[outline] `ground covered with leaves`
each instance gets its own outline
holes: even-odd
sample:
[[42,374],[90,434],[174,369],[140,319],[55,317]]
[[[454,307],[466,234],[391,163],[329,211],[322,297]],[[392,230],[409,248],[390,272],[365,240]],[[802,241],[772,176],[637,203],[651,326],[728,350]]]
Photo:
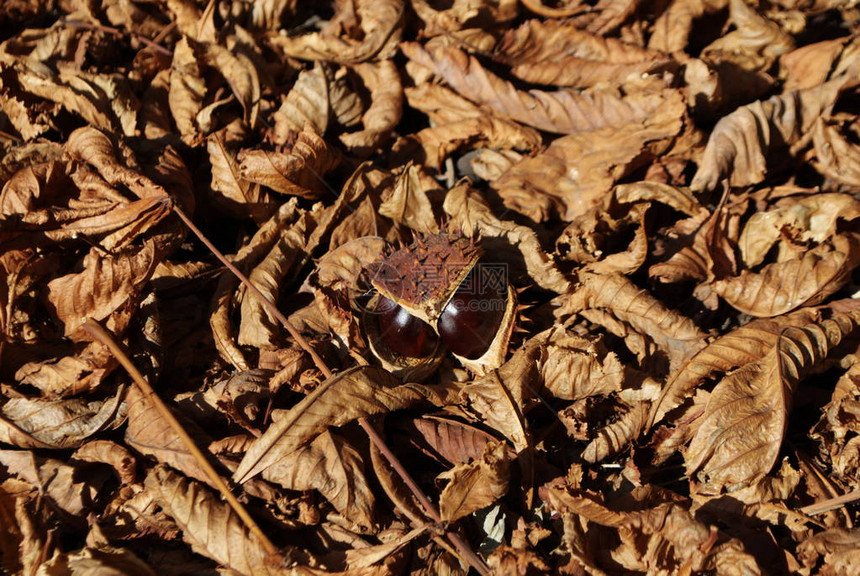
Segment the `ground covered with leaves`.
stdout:
[[[860,10],[855,3],[832,0],[603,0],[542,3],[538,0],[335,0],[332,4],[291,0],[3,0],[0,17],[0,572],[11,574],[339,574],[375,576],[407,574],[859,574],[860,568],[860,301],[855,300],[860,259]],[[495,270],[503,285],[466,294],[461,284],[480,253],[475,272]],[[453,319],[441,307],[457,300],[484,307]]]

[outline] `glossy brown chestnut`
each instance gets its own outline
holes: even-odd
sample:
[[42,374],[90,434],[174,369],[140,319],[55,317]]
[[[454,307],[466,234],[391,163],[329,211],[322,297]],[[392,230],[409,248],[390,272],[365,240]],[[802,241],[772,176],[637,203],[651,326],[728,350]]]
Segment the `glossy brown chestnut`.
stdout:
[[432,354],[437,346],[438,339],[431,326],[411,315],[403,308],[388,298],[380,297],[375,310],[377,318],[379,333],[388,348],[403,356],[414,358],[423,358]]
[[447,304],[438,320],[437,329],[442,341],[448,349],[459,356],[469,359],[479,359],[488,349],[496,335],[505,313],[507,293],[497,282],[486,282],[479,264],[469,274]]

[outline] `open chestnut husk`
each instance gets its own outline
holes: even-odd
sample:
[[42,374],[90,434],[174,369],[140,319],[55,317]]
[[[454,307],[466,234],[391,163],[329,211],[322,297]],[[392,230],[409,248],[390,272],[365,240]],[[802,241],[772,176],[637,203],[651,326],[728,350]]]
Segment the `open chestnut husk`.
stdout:
[[392,252],[368,267],[371,284],[377,292],[365,314],[366,331],[372,352],[386,368],[413,374],[435,370],[446,348],[465,366],[478,374],[497,367],[504,361],[516,316],[516,298],[514,289],[508,284],[504,268],[478,262],[482,252],[473,239],[442,233],[417,238],[413,244]]

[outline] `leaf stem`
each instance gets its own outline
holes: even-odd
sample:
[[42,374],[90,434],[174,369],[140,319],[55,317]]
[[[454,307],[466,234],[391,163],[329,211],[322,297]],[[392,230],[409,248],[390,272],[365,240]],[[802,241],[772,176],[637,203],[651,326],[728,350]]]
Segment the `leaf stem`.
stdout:
[[222,478],[158,395],[107,330],[89,317],[83,324],[83,328],[102,344],[106,346],[126,370],[141,392],[156,408],[162,417],[168,422],[182,442],[202,468],[211,482],[218,490],[245,525],[258,539],[269,554],[278,554],[278,549],[262,531],[247,511],[233,494],[226,482]]

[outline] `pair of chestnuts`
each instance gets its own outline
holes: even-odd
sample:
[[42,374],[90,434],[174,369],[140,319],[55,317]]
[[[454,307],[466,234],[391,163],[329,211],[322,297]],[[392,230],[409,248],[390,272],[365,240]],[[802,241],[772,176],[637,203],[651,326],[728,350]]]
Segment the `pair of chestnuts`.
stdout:
[[508,284],[504,268],[480,263],[480,249],[472,239],[442,233],[418,237],[411,245],[395,250],[366,269],[376,293],[364,311],[363,321],[372,353],[388,369],[403,378],[422,379],[435,370],[447,349],[468,368],[479,374],[498,367],[504,359],[516,315],[516,301],[514,289]]

